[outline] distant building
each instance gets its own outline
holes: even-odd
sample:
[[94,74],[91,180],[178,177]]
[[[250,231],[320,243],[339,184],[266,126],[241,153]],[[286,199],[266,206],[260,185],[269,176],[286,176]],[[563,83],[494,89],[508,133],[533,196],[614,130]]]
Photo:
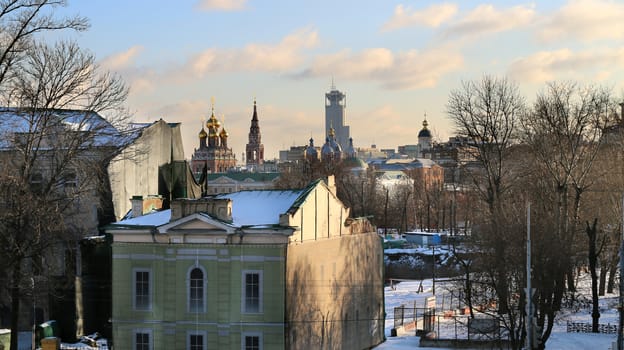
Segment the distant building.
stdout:
[[341,149],[346,149],[348,146],[348,141],[350,137],[350,127],[345,124],[346,96],[345,94],[337,90],[332,82],[331,91],[325,94],[325,130],[326,137],[330,137],[330,133],[333,127],[335,141],[340,145]]
[[213,105],[211,116],[205,125],[208,131],[202,127],[199,133],[199,148],[196,148],[191,158],[191,168],[197,180],[200,178],[205,168],[207,173],[225,172],[236,167],[236,159],[232,149],[228,147],[228,139],[229,135],[224,126],[221,129],[221,124],[214,115],[214,107]]
[[280,174],[279,172],[244,172],[212,173],[207,175],[207,187],[206,194],[209,195],[222,194],[236,192],[246,190],[263,190],[275,188],[275,183],[278,179]]
[[326,183],[320,179],[300,190],[245,191],[201,199],[174,201],[171,209],[132,218],[108,226],[106,231],[113,235],[113,307],[112,326],[116,349],[169,349],[371,349],[384,340],[383,252],[379,237],[368,220],[349,218],[349,211],[336,196],[335,185],[331,177]]
[[248,169],[256,168],[262,165],[264,161],[264,146],[261,142],[261,137],[258,117],[257,110],[256,101],[254,100],[253,112],[249,134],[248,142],[246,146],[246,164]]

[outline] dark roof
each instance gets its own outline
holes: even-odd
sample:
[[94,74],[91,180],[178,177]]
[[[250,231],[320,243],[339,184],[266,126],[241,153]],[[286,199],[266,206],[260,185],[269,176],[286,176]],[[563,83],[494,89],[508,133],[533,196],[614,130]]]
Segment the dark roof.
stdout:
[[280,173],[278,172],[232,172],[228,173],[208,173],[208,181],[212,181],[217,179],[221,177],[226,177],[239,182],[242,182],[248,179],[252,180],[255,182],[269,182],[274,180],[279,177]]

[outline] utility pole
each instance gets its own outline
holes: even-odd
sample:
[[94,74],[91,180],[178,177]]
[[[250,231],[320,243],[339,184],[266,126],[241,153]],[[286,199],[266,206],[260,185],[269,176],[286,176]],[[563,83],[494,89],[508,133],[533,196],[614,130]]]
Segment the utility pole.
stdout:
[[527,239],[526,274],[527,278],[526,297],[526,316],[525,320],[526,328],[526,350],[533,350],[533,331],[534,333],[533,324],[533,300],[532,302],[533,292],[531,284],[531,247],[530,224],[530,203],[527,203]]
[[619,325],[618,329],[617,350],[624,350],[624,338],[622,333],[624,326],[624,309],[623,311],[624,303],[624,279],[622,278],[622,274],[624,271],[624,193],[622,196],[622,240],[619,253],[620,282],[619,283]]
[[433,260],[432,271],[433,278],[432,285],[432,293],[435,297],[435,286],[436,268],[436,264],[435,249],[435,245],[432,245]]

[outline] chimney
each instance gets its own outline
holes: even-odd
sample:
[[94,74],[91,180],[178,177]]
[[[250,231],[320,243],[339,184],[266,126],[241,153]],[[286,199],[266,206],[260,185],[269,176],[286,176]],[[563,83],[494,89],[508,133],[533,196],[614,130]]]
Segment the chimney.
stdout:
[[220,220],[228,222],[232,222],[232,201],[229,199],[203,198],[197,199],[176,199],[171,202],[171,216],[170,221],[174,221],[183,217],[193,214],[201,212],[209,214]]
[[143,215],[143,197],[140,195],[136,195],[131,197],[131,216],[134,218],[138,217]]
[[163,200],[162,196],[156,195],[151,195],[144,198],[140,195],[135,195],[130,199],[132,204],[131,214],[133,218],[141,216],[154,210],[162,209]]
[[331,193],[332,193],[335,195],[337,194],[337,190],[336,186],[335,179],[334,175],[329,175],[327,178],[327,185]]

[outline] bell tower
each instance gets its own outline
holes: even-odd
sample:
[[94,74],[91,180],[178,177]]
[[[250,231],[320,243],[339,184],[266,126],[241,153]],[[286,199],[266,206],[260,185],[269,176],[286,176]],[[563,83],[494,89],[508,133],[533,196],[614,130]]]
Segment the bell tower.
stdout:
[[262,165],[264,161],[264,147],[261,141],[261,137],[258,117],[257,112],[257,108],[255,98],[254,100],[253,113],[251,123],[248,142],[246,146],[246,164],[248,168],[256,167]]

